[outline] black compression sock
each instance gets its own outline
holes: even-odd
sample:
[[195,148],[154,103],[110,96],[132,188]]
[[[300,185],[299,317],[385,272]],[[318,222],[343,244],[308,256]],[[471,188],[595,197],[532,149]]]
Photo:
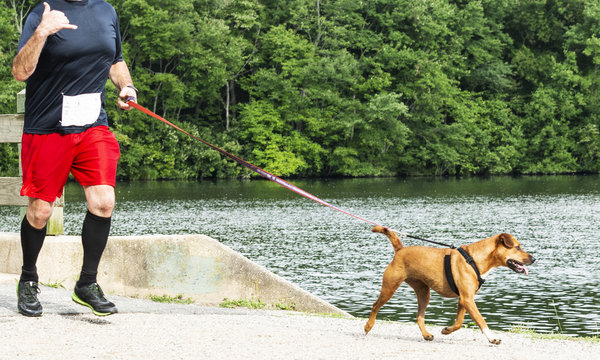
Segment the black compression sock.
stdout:
[[106,218],[94,215],[88,211],[84,220],[82,232],[82,242],[84,254],[82,269],[79,280],[77,282],[77,287],[85,286],[96,282],[97,271],[100,260],[107,243],[111,224],[111,217]]
[[41,250],[45,238],[47,226],[45,226],[41,229],[37,229],[32,226],[25,215],[21,224],[21,244],[23,256],[23,261],[22,272],[20,277],[20,281],[33,281],[38,282],[38,277],[36,265],[38,256]]

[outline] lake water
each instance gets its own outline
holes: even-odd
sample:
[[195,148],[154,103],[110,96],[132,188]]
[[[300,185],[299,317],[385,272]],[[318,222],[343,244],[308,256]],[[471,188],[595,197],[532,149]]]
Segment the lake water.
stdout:
[[[522,325],[540,332],[559,332],[575,336],[599,336],[600,329],[600,176],[551,176],[547,177],[497,177],[486,179],[366,179],[298,180],[291,182],[307,191],[359,216],[406,233],[456,245],[465,244],[503,232],[512,233],[537,260],[529,269],[530,276],[519,275],[506,268],[496,269],[476,296],[477,305],[492,329],[504,330]],[[387,238],[370,232],[371,225],[313,202],[268,181],[156,182],[118,183],[116,206],[111,235],[177,234],[205,234],[218,240],[279,275],[353,315],[367,317],[379,293],[383,272],[393,256],[393,250]],[[404,284],[381,310],[378,319],[414,322],[417,310],[416,298],[411,288]],[[85,207],[83,193],[77,184],[69,183],[66,190],[65,234],[79,235]],[[445,299],[433,292],[425,322],[441,325],[451,325],[456,315],[457,299]],[[0,206],[0,231],[18,232],[18,209]],[[416,240],[403,239],[404,245],[427,245]],[[464,323],[474,325],[468,315]]]

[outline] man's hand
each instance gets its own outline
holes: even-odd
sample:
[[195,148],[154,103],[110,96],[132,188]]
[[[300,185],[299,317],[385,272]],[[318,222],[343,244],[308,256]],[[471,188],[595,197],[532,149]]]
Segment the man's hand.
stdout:
[[133,82],[130,75],[129,70],[125,62],[126,61],[119,61],[111,66],[109,73],[109,77],[117,89],[120,89],[119,92],[118,104],[121,109],[126,110],[131,110],[133,106],[131,106],[126,102],[128,98],[133,97],[133,102],[137,102],[138,95],[136,90],[131,86],[133,86]]
[[136,91],[132,88],[127,86],[122,88],[119,94],[118,103],[121,109],[126,110],[130,110],[133,108],[126,102],[124,102],[128,100],[126,99],[134,98],[129,101],[137,102],[137,95]]
[[51,10],[48,3],[44,2],[44,12],[40,23],[35,31],[39,31],[40,35],[47,37],[58,32],[63,29],[77,29],[77,25],[70,24],[68,19],[64,13],[60,11],[56,10]]

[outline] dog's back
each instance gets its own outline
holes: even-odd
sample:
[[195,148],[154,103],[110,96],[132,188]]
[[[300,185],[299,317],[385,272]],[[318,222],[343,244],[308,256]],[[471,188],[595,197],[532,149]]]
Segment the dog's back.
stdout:
[[444,256],[453,251],[449,248],[437,248],[425,246],[412,246],[404,247],[399,238],[394,232],[381,226],[375,226],[372,231],[386,235],[390,241],[395,251],[394,258],[390,264],[391,268],[399,270],[403,273],[406,278],[418,279],[438,293],[443,296],[450,297],[456,297],[446,282],[443,271],[444,261]]

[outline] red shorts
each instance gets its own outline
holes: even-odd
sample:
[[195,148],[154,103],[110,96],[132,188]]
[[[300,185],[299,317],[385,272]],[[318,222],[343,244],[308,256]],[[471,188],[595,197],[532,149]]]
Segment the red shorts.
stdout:
[[82,186],[99,185],[106,185],[115,186],[117,164],[120,154],[119,146],[113,133],[105,126],[96,126],[81,133],[69,134],[23,134],[22,141],[22,160],[23,186],[21,190],[21,195],[44,200],[50,202],[54,202],[56,198],[61,196],[70,171]]

